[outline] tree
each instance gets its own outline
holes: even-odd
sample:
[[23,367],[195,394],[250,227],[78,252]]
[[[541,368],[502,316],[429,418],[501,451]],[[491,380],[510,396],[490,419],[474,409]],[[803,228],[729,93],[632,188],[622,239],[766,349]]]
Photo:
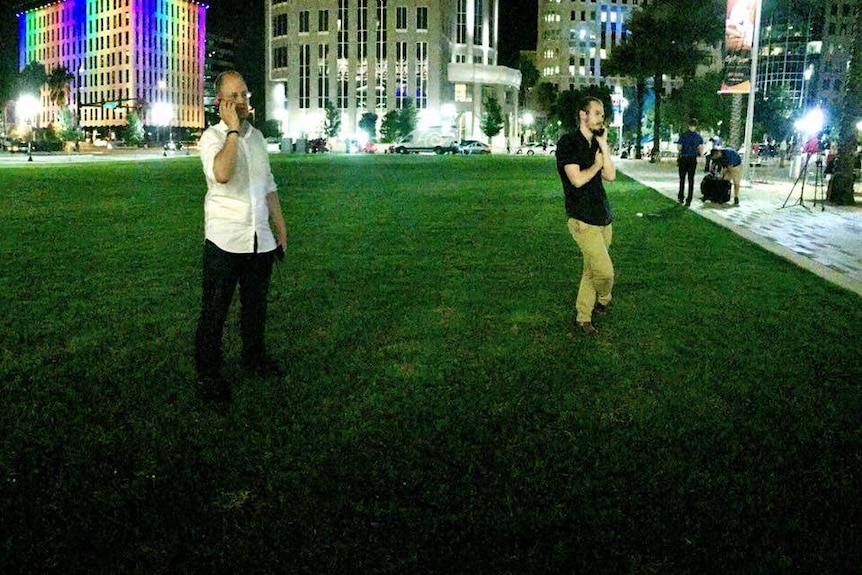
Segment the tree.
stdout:
[[533,107],[537,112],[547,115],[551,113],[559,93],[558,88],[552,84],[544,82],[538,84],[532,92],[530,100]]
[[377,114],[370,112],[364,112],[359,121],[359,128],[367,133],[370,139],[375,139],[376,133],[376,123],[378,118]]
[[341,130],[341,116],[340,112],[331,101],[327,99],[325,102],[325,117],[323,131],[327,138],[332,138],[338,135]]
[[655,141],[651,160],[656,161],[660,155],[661,106],[664,89],[664,76],[679,76],[685,79],[693,78],[698,65],[705,62],[709,54],[702,46],[714,44],[721,39],[724,29],[725,3],[721,0],[688,0],[683,11],[678,0],[653,0],[633,13],[628,24],[629,35],[624,38],[622,43],[614,48],[609,59],[605,63],[605,70],[608,75],[617,75],[629,77],[639,82],[652,78],[655,93],[653,134]]
[[519,59],[518,68],[521,73],[521,83],[519,91],[519,107],[527,107],[527,98],[530,91],[538,82],[541,76],[532,59],[522,54]]
[[73,76],[65,66],[59,66],[52,69],[48,75],[46,80],[48,87],[50,101],[61,108],[67,106],[67,99],[70,87],[70,83],[74,78],[74,74]]
[[[668,121],[677,126],[685,126],[690,118],[697,118],[701,130],[718,131],[719,121],[724,122],[730,115],[730,100],[725,96],[718,93],[716,87],[720,85],[722,78],[722,72],[713,71],[686,80],[680,88],[676,90],[670,95],[666,112]],[[779,104],[780,98],[777,98],[775,104]]]
[[127,114],[128,128],[127,142],[136,147],[144,138],[145,134],[144,127],[137,109],[130,109]]
[[602,101],[606,114],[610,114],[612,107],[609,87],[589,86],[581,90],[568,90],[559,94],[553,108],[551,125],[556,123],[562,133],[571,133],[578,129],[580,121],[579,112],[581,103],[585,97],[596,97]]
[[381,122],[380,134],[383,141],[388,142],[396,141],[402,134],[400,127],[400,114],[398,110],[391,110],[385,114]]
[[854,186],[856,165],[859,157],[856,151],[858,143],[856,123],[862,115],[862,19],[857,8],[856,18],[853,17],[850,53],[850,64],[844,80],[843,94],[843,105],[839,106],[840,141],[833,179],[831,183],[831,201],[840,205],[854,205]]
[[61,140],[65,142],[79,142],[82,138],[82,133],[76,124],[76,119],[73,112],[67,107],[63,107],[58,114],[57,123],[55,134]]
[[16,85],[18,96],[22,94],[31,94],[37,96],[40,94],[41,88],[47,81],[48,77],[44,67],[40,62],[32,61],[19,71],[17,78]]
[[398,131],[401,136],[405,136],[416,130],[417,120],[417,110],[412,98],[406,98],[402,108],[398,114]]
[[504,126],[502,110],[497,98],[490,96],[485,99],[483,106],[483,110],[481,116],[480,126],[483,133],[490,139],[498,135]]

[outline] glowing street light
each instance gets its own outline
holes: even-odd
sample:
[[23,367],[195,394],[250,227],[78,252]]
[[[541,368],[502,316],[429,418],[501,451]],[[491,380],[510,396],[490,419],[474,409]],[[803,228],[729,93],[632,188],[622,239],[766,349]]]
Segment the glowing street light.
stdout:
[[802,118],[794,123],[794,126],[796,130],[806,135],[814,135],[820,132],[825,123],[825,117],[823,111],[819,108],[813,108]]
[[32,145],[34,134],[32,128],[32,121],[41,110],[41,104],[37,98],[31,94],[24,94],[19,97],[16,107],[16,111],[18,116],[19,122],[24,122],[30,130],[30,138],[28,141],[28,161],[33,161],[32,156]]

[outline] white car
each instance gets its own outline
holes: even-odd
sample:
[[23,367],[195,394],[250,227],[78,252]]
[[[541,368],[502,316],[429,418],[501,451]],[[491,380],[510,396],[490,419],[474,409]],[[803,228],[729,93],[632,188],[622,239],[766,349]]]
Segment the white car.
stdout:
[[534,142],[532,143],[525,143],[518,148],[515,153],[517,155],[527,155],[529,156],[538,154],[541,155],[554,155],[557,146],[553,143],[543,144]]

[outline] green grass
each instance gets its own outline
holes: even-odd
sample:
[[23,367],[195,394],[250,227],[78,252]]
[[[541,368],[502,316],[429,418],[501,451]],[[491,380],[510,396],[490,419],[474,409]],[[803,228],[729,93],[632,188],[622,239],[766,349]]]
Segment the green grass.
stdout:
[[[607,187],[616,216],[613,258],[619,273],[612,313],[598,321],[601,338],[587,339],[570,327],[581,259],[565,225],[561,187],[549,158],[461,157],[287,157],[272,158],[290,233],[288,259],[276,271],[268,328],[269,351],[289,366],[285,380],[246,378],[238,369],[238,316],[233,309],[226,332],[226,373],[236,381],[234,404],[224,412],[199,402],[193,390],[192,346],[200,295],[203,179],[197,159],[0,168],[0,406],[0,564],[4,572],[199,573],[852,573],[862,566],[862,390],[862,313],[858,296],[831,285],[623,177]],[[665,217],[637,218],[637,211]]]

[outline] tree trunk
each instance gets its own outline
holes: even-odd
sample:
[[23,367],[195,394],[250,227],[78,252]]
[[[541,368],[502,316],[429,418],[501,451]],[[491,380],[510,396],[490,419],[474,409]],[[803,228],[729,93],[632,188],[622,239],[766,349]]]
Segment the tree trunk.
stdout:
[[854,184],[856,175],[855,171],[857,163],[857,132],[856,123],[862,115],[862,57],[862,15],[857,4],[853,25],[852,44],[850,48],[850,64],[844,80],[843,103],[840,107],[840,140],[834,175],[830,183],[831,193],[830,199],[833,203],[841,205],[855,205]]
[[636,94],[638,114],[637,113],[638,120],[636,130],[635,159],[642,159],[642,131],[644,107],[645,89],[645,79],[638,79],[636,85]]
[[661,74],[657,74],[654,78],[654,110],[653,143],[651,154],[650,162],[654,163],[660,161],[661,149],[661,101],[663,89],[663,79]]

